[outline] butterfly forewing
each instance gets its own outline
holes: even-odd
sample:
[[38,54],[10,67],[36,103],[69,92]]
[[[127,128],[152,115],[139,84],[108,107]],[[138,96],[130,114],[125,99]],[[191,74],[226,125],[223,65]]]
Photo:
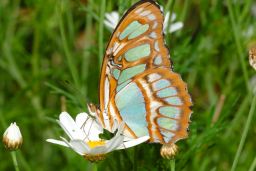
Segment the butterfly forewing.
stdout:
[[[140,137],[146,135],[150,135],[152,142],[170,143],[185,137],[191,111],[190,112],[191,101],[186,89],[186,85],[182,80],[179,75],[174,73],[171,69],[171,63],[169,57],[169,52],[164,43],[163,28],[163,15],[158,5],[153,0],[142,0],[129,9],[120,22],[114,32],[108,45],[102,67],[100,86],[100,109],[99,118],[106,129],[111,130],[115,118],[120,122],[124,121],[126,125],[125,135],[132,137]],[[156,87],[160,87],[158,90]]]

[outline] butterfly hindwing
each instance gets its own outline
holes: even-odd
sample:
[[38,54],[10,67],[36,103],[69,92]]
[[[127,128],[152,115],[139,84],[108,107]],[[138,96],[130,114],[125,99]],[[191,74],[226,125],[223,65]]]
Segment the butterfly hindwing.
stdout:
[[191,105],[190,97],[186,89],[186,86],[178,74],[174,73],[171,69],[171,63],[169,57],[169,52],[164,43],[163,28],[163,15],[158,5],[153,0],[142,0],[129,9],[116,28],[107,47],[106,53],[103,61],[100,85],[100,108],[98,114],[100,120],[104,127],[111,131],[115,119],[126,122],[126,127],[125,134],[130,137],[138,137],[150,134],[151,142],[169,143],[185,137],[191,112],[189,108]]
[[188,106],[191,106],[191,100],[186,89],[186,85],[182,80],[179,75],[166,68],[155,68],[153,69],[149,69],[142,73],[136,76],[114,96],[111,97],[109,107],[109,112],[115,115],[118,120],[126,122],[127,126],[126,134],[135,137],[140,137],[149,134],[151,138],[150,141],[155,142],[168,143],[177,141],[178,139],[186,137],[188,124],[191,111]]

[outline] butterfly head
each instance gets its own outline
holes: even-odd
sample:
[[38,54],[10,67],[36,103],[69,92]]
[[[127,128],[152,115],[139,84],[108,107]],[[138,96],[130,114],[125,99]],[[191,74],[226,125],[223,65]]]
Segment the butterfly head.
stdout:
[[92,103],[88,103],[87,105],[89,113],[89,115],[93,116],[91,117],[96,117],[100,112],[98,108]]

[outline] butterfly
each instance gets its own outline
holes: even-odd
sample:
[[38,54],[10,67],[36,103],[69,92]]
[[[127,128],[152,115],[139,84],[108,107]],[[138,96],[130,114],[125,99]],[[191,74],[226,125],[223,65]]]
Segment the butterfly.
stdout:
[[165,144],[173,144],[180,139],[187,138],[187,129],[189,125],[192,105],[191,98],[187,90],[187,86],[181,78],[181,76],[172,70],[172,64],[169,51],[165,45],[163,29],[164,18],[159,6],[154,0],[141,0],[133,5],[124,15],[115,29],[107,46],[102,66],[101,73],[99,90],[100,94],[100,106],[97,107],[93,104],[88,104],[90,113],[95,114],[104,128],[113,133],[115,120],[120,123],[125,121],[125,127],[124,136],[132,138],[136,138],[148,135],[150,136],[149,142]]

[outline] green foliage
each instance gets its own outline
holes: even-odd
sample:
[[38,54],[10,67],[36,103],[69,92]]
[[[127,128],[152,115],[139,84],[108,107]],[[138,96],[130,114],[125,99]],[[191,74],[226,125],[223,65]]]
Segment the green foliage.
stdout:
[[[256,165],[255,141],[256,125],[249,121],[255,121],[255,96],[253,102],[249,81],[256,73],[248,64],[248,49],[252,44],[256,44],[256,18],[252,14],[251,9],[254,2],[250,0],[241,1],[201,0],[167,1],[159,0],[159,4],[166,5],[169,10],[175,12],[180,20],[184,22],[184,26],[182,30],[166,36],[175,71],[180,73],[187,84],[194,103],[189,135],[188,139],[182,140],[177,143],[179,151],[174,160],[162,159],[159,153],[161,145],[157,144],[145,144],[126,150],[112,152],[104,161],[92,164],[68,149],[47,143],[45,139],[62,135],[63,133],[55,121],[61,111],[60,97],[64,95],[67,99],[67,109],[73,116],[82,111],[87,111],[86,103],[91,102],[98,103],[98,93],[100,68],[105,48],[110,37],[110,32],[103,26],[104,12],[116,10],[122,13],[136,1],[92,0],[75,1],[67,0],[11,0],[0,0],[0,7],[0,130],[2,134],[10,123],[16,121],[20,127],[24,140],[23,146],[17,153],[18,164],[21,170],[131,170],[169,170],[173,170],[175,165],[175,170],[195,170],[199,171],[212,170],[230,170],[233,164],[233,170],[254,170]],[[5,150],[3,144],[0,147],[0,170],[14,170],[11,154]]]

